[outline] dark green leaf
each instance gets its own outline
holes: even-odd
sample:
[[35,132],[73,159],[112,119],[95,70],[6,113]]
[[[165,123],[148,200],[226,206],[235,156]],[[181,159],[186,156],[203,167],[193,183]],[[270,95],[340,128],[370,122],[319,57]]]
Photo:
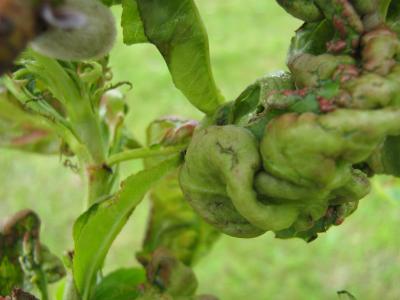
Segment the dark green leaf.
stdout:
[[101,0],[102,3],[108,6],[117,5],[121,4],[121,0]]
[[73,261],[73,269],[76,285],[84,300],[89,299],[92,287],[97,273],[101,268],[107,253],[112,243],[127,221],[132,212],[140,202],[147,192],[154,184],[178,165],[179,159],[176,157],[161,163],[153,168],[147,169],[129,177],[122,182],[120,191],[111,198],[96,204],[89,208],[84,214],[79,217],[74,226],[75,255]]
[[319,106],[317,100],[315,96],[311,94],[309,94],[303,99],[295,103],[289,107],[289,110],[295,112],[300,113],[311,112],[318,113],[319,111]]
[[400,2],[398,1],[392,1],[390,6],[388,10],[387,20],[392,29],[395,30],[400,36]]
[[330,22],[326,19],[320,22],[308,23],[304,24],[296,33],[296,36],[292,40],[291,45],[289,51],[289,57],[294,57],[299,54],[304,53],[308,53],[316,55],[321,54],[326,52],[326,43],[333,37],[334,31],[332,26]]
[[234,120],[235,124],[244,124],[248,123],[249,119],[253,119],[254,115],[258,113],[258,109],[262,109],[270,104],[265,102],[270,94],[279,91],[294,89],[292,78],[288,73],[282,72],[278,72],[259,79],[243,91],[235,101],[234,108]]

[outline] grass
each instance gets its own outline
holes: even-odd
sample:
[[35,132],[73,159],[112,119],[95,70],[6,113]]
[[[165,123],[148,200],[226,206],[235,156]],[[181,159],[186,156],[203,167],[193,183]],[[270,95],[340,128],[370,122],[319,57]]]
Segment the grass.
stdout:
[[[392,178],[380,178],[374,181],[374,189],[370,196],[363,200],[357,212],[340,227],[334,228],[309,245],[299,240],[282,241],[274,239],[272,234],[249,240],[224,237],[219,240],[210,254],[197,265],[196,272],[199,278],[201,292],[215,294],[222,300],[250,299],[255,300],[276,299],[339,299],[335,292],[346,289],[359,299],[400,299],[400,200],[400,183]],[[288,15],[272,1],[248,0],[232,0],[226,1],[202,0],[197,2],[209,33],[212,61],[216,79],[227,99],[232,99],[250,83],[266,73],[285,68],[286,52],[292,33],[301,24]],[[42,233],[44,242],[59,255],[72,247],[71,228],[74,220],[82,210],[83,187],[77,175],[64,167],[57,157],[43,157],[4,150],[0,150],[0,217],[4,217],[29,206],[39,213],[43,221]],[[161,57],[154,48],[148,45],[124,47],[120,38],[111,55],[111,64],[114,70],[116,80],[130,80],[134,86],[127,98],[130,108],[128,127],[143,141],[145,125],[159,116],[175,114],[197,118],[201,117],[172,85],[171,79]],[[107,270],[136,264],[134,256],[140,246],[149,203],[144,202],[137,210],[122,233],[114,244],[106,265]],[[126,173],[138,167],[134,164],[125,164]]]

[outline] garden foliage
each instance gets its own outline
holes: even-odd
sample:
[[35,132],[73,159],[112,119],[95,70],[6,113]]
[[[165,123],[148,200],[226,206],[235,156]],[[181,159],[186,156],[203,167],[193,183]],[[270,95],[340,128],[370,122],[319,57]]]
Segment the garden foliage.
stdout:
[[[50,298],[47,285],[62,279],[63,283],[58,299],[70,300],[135,299],[216,299],[208,295],[196,295],[197,281],[191,267],[208,252],[221,233],[241,238],[252,238],[272,230],[277,238],[300,238],[310,242],[334,225],[339,225],[358,208],[360,200],[370,192],[370,178],[376,174],[400,175],[399,151],[400,147],[400,41],[400,5],[394,0],[306,0],[276,1],[289,13],[305,22],[293,36],[287,59],[288,72],[277,72],[256,80],[233,101],[225,101],[213,77],[206,30],[193,0],[92,0],[38,1],[8,0],[19,8],[0,7],[0,14],[16,25],[14,31],[1,36],[1,64],[0,121],[0,146],[45,155],[57,154],[67,158],[70,168],[80,173],[87,187],[84,212],[77,218],[73,230],[74,249],[66,254],[63,263],[40,242],[40,219],[33,211],[23,211],[12,217],[0,229],[0,294],[9,299],[34,299],[38,293],[43,300]],[[115,23],[108,6],[122,5],[122,27],[125,44],[150,43],[156,47],[165,61],[175,85],[198,110],[204,113],[204,119],[197,121],[176,117],[161,118],[148,125],[146,145],[142,145],[132,136],[124,121],[129,109],[122,92],[125,82],[114,82],[107,55],[115,39]],[[125,268],[103,275],[102,268],[109,249],[133,212],[148,192],[152,205],[142,249],[136,252],[142,268]],[[144,169],[123,179],[119,177],[120,164],[133,159],[144,159]],[[13,64],[15,55],[29,43],[28,47]],[[19,22],[22,16],[27,17],[24,24]]]

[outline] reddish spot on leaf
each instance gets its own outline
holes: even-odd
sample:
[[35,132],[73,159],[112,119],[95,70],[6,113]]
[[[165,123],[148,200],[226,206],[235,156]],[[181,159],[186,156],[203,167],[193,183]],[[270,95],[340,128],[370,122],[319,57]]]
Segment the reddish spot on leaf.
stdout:
[[34,130],[36,131],[29,132],[29,133],[15,138],[11,140],[12,145],[19,146],[21,146],[29,144],[36,142],[41,139],[47,136],[48,134],[49,133],[43,130]]
[[331,41],[327,43],[327,47],[328,51],[333,53],[337,53],[345,49],[346,47],[346,42],[343,40],[338,40],[336,41]]
[[321,96],[318,96],[317,99],[319,103],[319,105],[320,111],[324,113],[333,111],[337,108],[332,104],[332,102],[326,99]]

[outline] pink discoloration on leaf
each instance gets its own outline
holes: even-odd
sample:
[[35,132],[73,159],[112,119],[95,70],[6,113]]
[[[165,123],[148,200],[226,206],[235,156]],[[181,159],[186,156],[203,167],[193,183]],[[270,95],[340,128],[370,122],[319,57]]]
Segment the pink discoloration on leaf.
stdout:
[[22,146],[34,143],[39,141],[44,138],[45,138],[50,134],[46,131],[42,130],[36,130],[26,134],[16,137],[11,140],[11,144],[14,146]]

